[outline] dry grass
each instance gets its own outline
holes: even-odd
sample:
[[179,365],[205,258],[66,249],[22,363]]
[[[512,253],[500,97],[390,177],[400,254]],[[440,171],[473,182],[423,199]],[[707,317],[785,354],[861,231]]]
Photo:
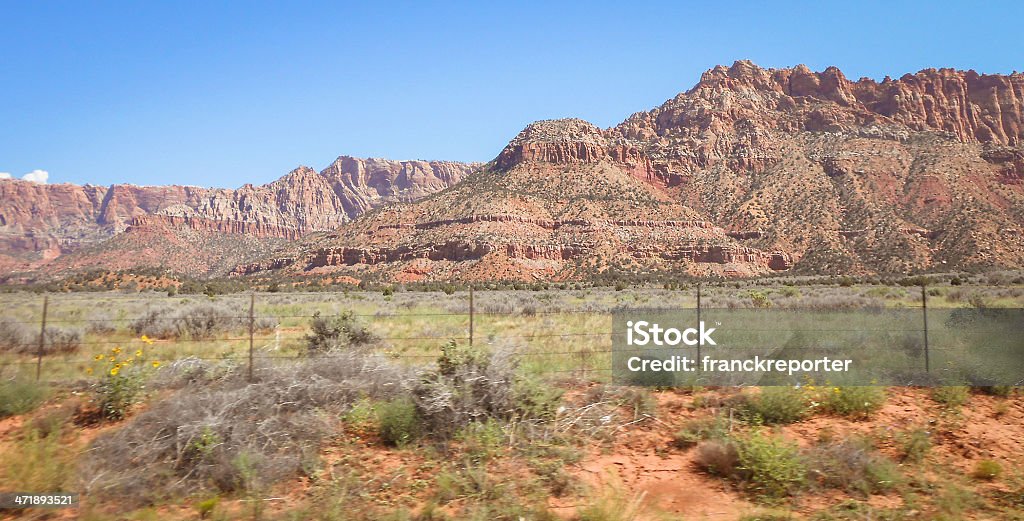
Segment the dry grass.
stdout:
[[316,455],[319,442],[337,416],[362,397],[387,398],[397,395],[409,374],[377,356],[357,353],[336,353],[332,356],[259,369],[256,383],[249,384],[237,373],[210,380],[197,374],[216,375],[218,370],[187,364],[174,369],[190,375],[189,389],[161,402],[131,420],[120,429],[99,437],[88,451],[81,474],[82,490],[108,497],[129,498],[141,503],[207,489],[226,491],[258,489],[303,470]]

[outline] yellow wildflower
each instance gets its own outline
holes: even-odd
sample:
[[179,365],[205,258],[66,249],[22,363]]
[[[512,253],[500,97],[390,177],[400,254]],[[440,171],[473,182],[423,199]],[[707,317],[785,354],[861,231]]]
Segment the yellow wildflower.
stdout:
[[146,335],[142,335],[140,338],[141,341],[149,345],[153,344],[154,341],[151,339]]
[[116,355],[121,353],[121,349],[120,347],[116,347],[112,349],[111,352]]
[[116,362],[116,360],[117,360],[115,356],[111,356],[107,359],[111,362]]
[[135,354],[136,357],[142,357],[143,355],[143,351],[140,349],[136,351]]
[[91,375],[93,374],[93,369],[90,367],[85,369],[86,374]]
[[152,367],[157,368],[160,366],[160,362],[158,361],[153,361],[152,363]]
[[118,366],[114,366],[110,371],[109,375],[110,374],[112,376],[117,376],[117,375],[119,372],[119,368]]
[[101,354],[99,354],[94,357],[95,362],[96,361],[102,361],[105,357],[105,355]]

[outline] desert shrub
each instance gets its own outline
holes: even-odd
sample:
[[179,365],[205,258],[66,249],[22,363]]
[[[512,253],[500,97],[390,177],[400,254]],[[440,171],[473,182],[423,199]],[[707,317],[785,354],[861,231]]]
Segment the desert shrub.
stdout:
[[969,391],[969,387],[963,386],[943,386],[933,388],[931,395],[933,400],[949,408],[958,408],[967,403],[970,397]]
[[980,293],[972,293],[968,298],[968,302],[971,307],[979,309],[986,309],[992,306],[990,301],[984,294]]
[[589,403],[603,403],[614,408],[626,408],[630,413],[631,419],[636,419],[645,416],[654,416],[657,408],[657,402],[650,390],[643,387],[608,385],[601,385],[590,388],[584,398]]
[[102,311],[90,315],[87,327],[88,332],[95,334],[111,334],[117,331],[117,323],[113,315],[108,312]]
[[908,430],[901,432],[896,435],[896,442],[903,460],[916,463],[923,461],[932,447],[931,434],[926,430],[922,428],[913,428]]
[[28,413],[36,409],[47,399],[48,389],[44,384],[25,380],[17,379],[0,381],[0,418]]
[[712,439],[724,439],[728,433],[728,428],[727,421],[720,416],[716,416],[689,420],[684,423],[681,428],[675,433],[673,443],[680,448],[689,448],[694,446],[705,440]]
[[212,496],[195,504],[195,508],[200,519],[207,519],[216,509],[220,502],[220,496]]
[[762,292],[756,291],[750,291],[750,297],[752,306],[756,308],[766,308],[772,306],[772,302],[766,294]]
[[45,331],[45,335],[44,352],[48,354],[59,353],[68,353],[76,351],[80,347],[83,336],[83,330],[79,328],[69,327],[52,327],[48,326]]
[[536,412],[536,403],[527,408],[523,405],[541,397],[535,396],[527,400],[520,394],[524,389],[517,385],[517,362],[511,349],[498,349],[493,352],[460,345],[452,341],[442,347],[442,355],[438,358],[436,369],[424,372],[412,391],[414,400],[427,432],[442,437],[448,437],[466,425],[491,419],[507,420],[515,416],[521,416],[530,411]]
[[850,387],[827,387],[822,390],[820,401],[822,409],[828,412],[842,416],[860,419],[866,419],[874,412],[881,408],[885,401],[886,397],[884,388],[872,386],[852,386]]
[[996,479],[1001,475],[1003,470],[1001,464],[994,460],[988,459],[984,459],[978,461],[975,465],[971,475],[975,479],[986,481],[992,481]]
[[343,414],[350,405],[363,398],[388,400],[399,396],[407,372],[379,356],[357,353],[340,353],[329,358],[299,361],[258,368],[256,382],[248,384],[242,371],[210,382],[200,381],[170,399],[162,401],[130,419],[119,429],[99,435],[81,463],[82,490],[141,503],[209,489],[220,491],[257,490],[281,478],[293,476],[308,467],[328,426],[328,417]]
[[976,390],[987,395],[1005,398],[1011,396],[1014,392],[1016,388],[1012,386],[1001,385],[1003,386],[982,386],[973,388]]
[[406,397],[385,402],[379,406],[377,411],[379,426],[379,432],[381,439],[385,444],[398,447],[404,446],[415,440],[419,434],[420,420],[414,403]]
[[[165,306],[149,310],[129,325],[134,334],[163,339],[179,338],[208,339],[222,333],[247,329],[249,325],[248,310],[238,306],[214,302],[200,302],[177,306]],[[271,317],[255,317],[254,322],[255,329],[262,331],[275,328],[278,321]]]
[[531,462],[531,466],[545,486],[550,494],[555,497],[563,497],[578,490],[577,480],[567,472],[565,462],[560,460],[544,461],[535,461]]
[[533,375],[517,375],[514,384],[514,398],[517,409],[522,417],[527,419],[544,421],[553,419],[556,413],[563,394],[563,390]]
[[24,324],[16,320],[5,317],[0,318],[0,351],[20,352],[24,349],[32,347],[34,334]]
[[462,444],[463,451],[474,461],[478,462],[490,459],[498,454],[508,438],[501,423],[494,419],[489,419],[483,422],[469,423],[455,434],[455,439]]
[[148,385],[152,388],[174,390],[200,385],[209,385],[236,377],[241,370],[240,366],[237,361],[229,359],[220,361],[205,360],[191,356],[189,357],[170,361],[161,366],[160,370],[150,377]]
[[811,478],[822,486],[840,489],[852,493],[867,495],[891,489],[899,481],[899,473],[894,462],[876,453],[871,445],[861,440],[846,440],[819,445],[808,451],[806,458]]
[[[39,329],[12,319],[2,318],[0,322],[0,351],[7,351],[22,354],[34,354],[38,352],[39,336]],[[64,353],[73,352],[79,348],[83,337],[83,330],[75,327],[64,327],[48,326],[45,331],[44,354]]]
[[336,348],[348,346],[359,346],[372,342],[374,338],[371,332],[362,324],[356,318],[352,311],[345,311],[338,315],[326,317],[321,316],[319,312],[315,313],[310,325],[311,331],[305,338],[308,351],[314,353],[324,352]]
[[807,468],[796,445],[778,436],[766,436],[759,432],[754,432],[748,436],[735,438],[733,442],[737,453],[737,462],[735,474],[745,488],[767,499],[778,499],[790,494],[802,486],[806,482]]
[[809,411],[807,399],[802,389],[788,386],[772,386],[761,388],[761,393],[754,395],[747,395],[742,406],[744,413],[766,424],[787,424],[796,422],[805,418]]
[[698,467],[710,474],[725,477],[730,477],[734,475],[739,461],[738,453],[734,444],[725,440],[709,440],[698,443],[696,450],[695,462]]

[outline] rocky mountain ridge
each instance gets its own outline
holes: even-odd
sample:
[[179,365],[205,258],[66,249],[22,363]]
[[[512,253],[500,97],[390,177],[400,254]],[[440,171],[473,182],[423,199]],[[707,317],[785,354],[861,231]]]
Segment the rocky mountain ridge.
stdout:
[[[192,198],[179,186],[155,197],[174,202],[141,214],[128,202],[100,213],[114,216],[103,222],[131,222],[127,234],[158,222],[163,228],[288,239],[280,249],[240,263],[231,271],[243,275],[340,273],[355,279],[411,280],[488,279],[565,280],[588,278],[608,272],[645,273],[664,271],[700,276],[749,276],[777,272],[846,274],[911,273],[927,270],[1018,268],[1024,264],[1021,224],[1024,220],[1024,74],[988,75],[949,69],[929,69],[895,79],[850,81],[834,66],[817,73],[805,68],[763,69],[745,60],[708,70],[697,85],[651,110],[634,114],[615,127],[602,129],[580,119],[542,120],[528,125],[487,166],[341,158],[320,173],[302,167],[272,184]],[[151,197],[132,193],[139,208]]]
[[0,262],[10,269],[38,266],[88,245],[159,222],[228,233],[240,233],[260,239],[283,238],[293,240],[312,231],[333,229],[373,207],[392,202],[413,200],[456,183],[480,165],[438,161],[395,161],[341,156],[321,172],[303,166],[270,183],[259,186],[247,184],[235,190],[184,186],[88,185],[58,184],[46,185],[17,180],[0,180]]
[[[834,66],[816,73],[803,66],[775,70],[742,61],[708,70],[696,86],[652,110],[634,114],[618,126],[604,130],[580,119],[544,120],[529,125],[507,145],[485,171],[475,179],[408,206],[367,215],[334,234],[278,258],[242,268],[245,273],[259,272],[261,264],[298,273],[334,271],[396,279],[441,278],[581,278],[625,264],[628,271],[677,270],[694,275],[740,276],[792,269],[802,273],[909,273],[922,270],[1022,266],[1024,251],[1019,235],[1024,199],[1020,181],[1024,75],[983,75],[970,71],[931,69],[894,79],[850,81]],[[625,221],[652,222],[703,222],[680,235],[626,226]]]

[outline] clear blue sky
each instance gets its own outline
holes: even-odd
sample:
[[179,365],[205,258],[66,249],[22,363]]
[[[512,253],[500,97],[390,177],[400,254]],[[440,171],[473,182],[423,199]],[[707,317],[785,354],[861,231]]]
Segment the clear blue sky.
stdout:
[[768,68],[804,63],[816,70],[837,64],[850,78],[896,76],[930,67],[974,68],[980,72],[1006,73],[1024,68],[1023,9],[1019,2],[842,2],[830,7],[828,2],[654,2],[628,6],[621,2],[491,4],[283,2],[68,2],[0,0],[0,170],[18,177],[37,169],[50,172],[50,182],[163,184],[176,183],[231,187],[272,181],[301,163],[321,169],[341,154],[408,159],[489,160],[531,120],[579,116],[605,128],[690,88],[707,68],[745,58]]

